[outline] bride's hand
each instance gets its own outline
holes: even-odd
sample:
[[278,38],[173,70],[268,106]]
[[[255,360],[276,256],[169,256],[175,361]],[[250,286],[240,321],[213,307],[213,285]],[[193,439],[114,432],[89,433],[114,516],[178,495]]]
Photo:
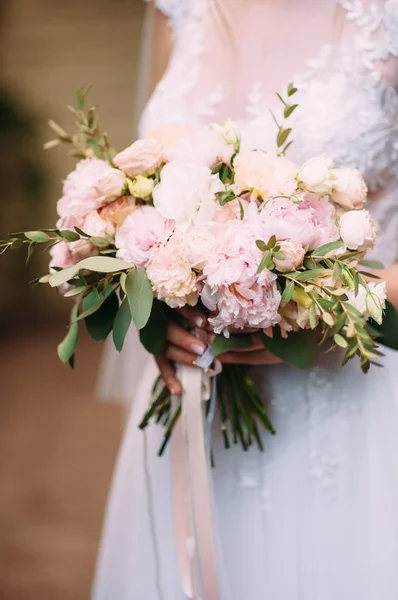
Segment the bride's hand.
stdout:
[[[250,347],[234,349],[217,356],[221,363],[228,364],[261,365],[273,365],[283,363],[283,361],[271,353],[265,348],[259,333],[254,330],[247,329],[234,331],[236,333],[246,334],[250,333],[252,342]],[[214,340],[214,334],[210,333],[208,336],[209,343]]]
[[[202,340],[178,325],[174,321],[170,320],[168,325],[167,336],[168,345],[165,354],[155,356],[155,359],[165,384],[174,395],[180,395],[182,391],[181,385],[176,376],[173,363],[177,363],[189,365],[193,365],[196,359],[204,353],[207,348],[207,344]],[[187,307],[177,311],[181,314],[195,327],[203,329],[203,337],[206,338],[206,334],[207,320],[205,314],[199,308],[193,307]]]

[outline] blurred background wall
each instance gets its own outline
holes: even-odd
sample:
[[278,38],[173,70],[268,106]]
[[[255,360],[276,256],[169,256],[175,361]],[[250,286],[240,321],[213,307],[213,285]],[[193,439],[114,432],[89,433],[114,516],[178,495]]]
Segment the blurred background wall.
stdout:
[[[46,271],[45,258],[38,252],[26,271],[22,251],[1,256],[0,263],[0,573],[0,600],[82,600],[88,597],[105,500],[122,428],[123,416],[119,406],[100,403],[94,396],[95,377],[101,350],[83,335],[75,372],[57,362],[56,345],[65,333],[68,305],[49,289],[28,287],[28,280]],[[44,153],[41,146],[52,136],[46,120],[51,117],[70,131],[74,119],[65,106],[74,103],[76,89],[89,84],[94,85],[88,100],[100,106],[99,115],[115,146],[120,148],[132,142],[136,117],[134,110],[140,41],[144,7],[141,0],[0,0],[0,240],[9,232],[52,226],[55,218],[55,203],[61,193],[61,180],[74,165],[62,146]]]

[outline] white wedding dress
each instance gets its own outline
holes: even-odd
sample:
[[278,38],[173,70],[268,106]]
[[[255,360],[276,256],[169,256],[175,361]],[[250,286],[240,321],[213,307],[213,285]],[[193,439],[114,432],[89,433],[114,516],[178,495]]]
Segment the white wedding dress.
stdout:
[[[256,368],[257,382],[267,402],[277,435],[263,434],[265,451],[224,450],[215,421],[213,439],[216,466],[212,471],[215,501],[215,517],[222,563],[222,600],[398,600],[398,353],[386,350],[382,368],[374,367],[364,376],[354,360],[342,369],[337,355],[323,355],[310,373],[282,366]],[[281,108],[273,91],[283,92],[290,80],[298,87],[298,108],[291,118],[295,142],[287,154],[296,162],[324,151],[339,163],[361,168],[371,190],[369,206],[380,228],[375,256],[388,265],[398,260],[398,0],[317,0],[158,0],[157,6],[169,17],[174,35],[174,49],[169,67],[144,111],[141,122],[141,134],[169,123],[202,123],[233,118],[241,125],[244,143],[257,148],[274,149],[276,129],[269,112],[270,106],[279,118]],[[148,402],[150,388],[156,371],[151,361],[144,375],[140,356],[135,353],[136,339],[133,331],[120,358],[109,353],[106,386],[115,397],[120,393],[131,398],[133,404],[112,487],[94,585],[93,600],[182,600],[172,520],[170,454],[158,459],[156,454],[164,433],[161,426],[153,425],[144,433],[136,428]]]

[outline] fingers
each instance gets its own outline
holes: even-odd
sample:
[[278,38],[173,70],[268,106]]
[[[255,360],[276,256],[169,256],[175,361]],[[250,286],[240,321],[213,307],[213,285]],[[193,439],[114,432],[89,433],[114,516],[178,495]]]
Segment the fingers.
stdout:
[[169,345],[166,351],[165,356],[171,361],[178,363],[193,366],[194,362],[197,357],[197,355],[186,351],[174,345]]
[[192,325],[202,328],[206,328],[207,324],[207,319],[205,314],[200,308],[196,307],[190,307],[186,306],[186,307],[176,309],[176,311],[183,315],[186,319],[187,318]]
[[172,364],[170,360],[164,355],[155,356],[155,360],[158,366],[160,373],[165,384],[173,395],[180,396],[182,392],[182,388],[180,383],[176,377],[174,369]]
[[258,350],[245,352],[234,352],[230,351],[220,355],[218,358],[223,364],[235,364],[258,365],[271,365],[280,364],[284,362],[263,348],[262,350]]
[[201,340],[181,327],[172,322],[168,324],[167,339],[170,343],[186,352],[194,355],[194,358],[203,354],[207,347],[206,343]]

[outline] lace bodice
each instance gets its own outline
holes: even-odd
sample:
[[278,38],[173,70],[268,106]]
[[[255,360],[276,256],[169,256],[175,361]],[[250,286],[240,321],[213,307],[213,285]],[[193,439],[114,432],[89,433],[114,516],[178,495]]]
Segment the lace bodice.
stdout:
[[279,118],[281,111],[274,90],[283,91],[291,79],[299,89],[297,96],[299,107],[290,119],[296,141],[289,151],[289,157],[300,162],[311,155],[326,152],[339,164],[355,166],[363,172],[371,190],[370,207],[379,226],[378,242],[374,254],[387,264],[398,259],[398,199],[396,194],[398,174],[398,0],[322,0],[293,0],[288,3],[283,0],[223,0],[157,0],[155,5],[170,18],[174,41],[172,56],[167,70],[145,109],[140,124],[141,133],[172,123],[202,123],[233,118],[240,124],[244,142],[253,147],[272,150],[275,146],[276,127],[270,114],[270,107]]

